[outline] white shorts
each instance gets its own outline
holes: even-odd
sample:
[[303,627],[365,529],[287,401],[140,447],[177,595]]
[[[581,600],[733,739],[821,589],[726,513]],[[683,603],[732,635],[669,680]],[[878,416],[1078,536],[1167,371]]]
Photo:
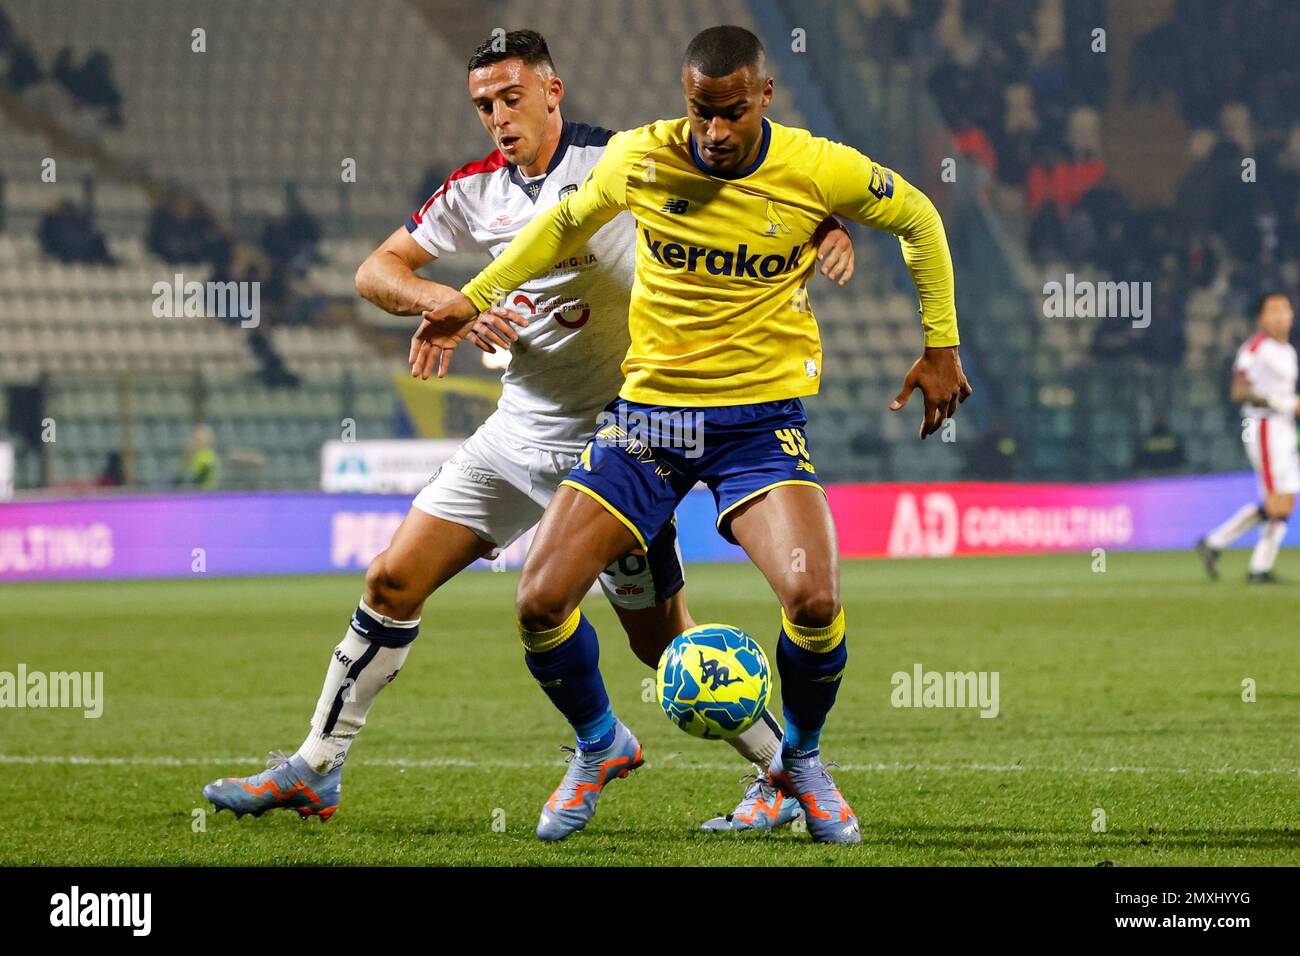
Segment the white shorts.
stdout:
[[1257,419],[1255,426],[1243,429],[1243,439],[1249,459],[1258,476],[1261,495],[1275,494],[1297,494],[1300,490],[1300,454],[1297,450],[1296,420],[1286,416],[1268,415]]
[[[549,451],[522,444],[499,426],[495,412],[467,439],[415,497],[412,506],[426,513],[466,527],[494,546],[493,558],[537,523],[560,483],[577,459],[577,453]],[[669,522],[651,542],[645,555],[627,555],[601,573],[600,582],[610,602],[626,609],[647,608],[672,597],[684,584],[684,572],[674,523]]]

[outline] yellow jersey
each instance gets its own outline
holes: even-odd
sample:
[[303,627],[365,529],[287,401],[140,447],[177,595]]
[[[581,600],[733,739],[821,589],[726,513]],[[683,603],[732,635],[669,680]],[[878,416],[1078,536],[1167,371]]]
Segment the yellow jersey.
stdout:
[[926,346],[958,345],[952,264],[942,222],[930,199],[897,174],[850,147],[763,119],[761,151],[752,166],[725,177],[703,169],[686,118],[661,121],[613,136],[587,181],[566,199],[534,219],[497,258],[461,290],[482,310],[517,286],[576,252],[599,228],[626,209],[636,221],[636,267],[628,318],[631,344],[622,365],[625,380],[619,396],[633,402],[688,407],[757,403],[811,395],[818,391],[822,364],[820,336],[805,288],[817,265],[812,235],[829,214],[838,214],[897,236],[919,296]]

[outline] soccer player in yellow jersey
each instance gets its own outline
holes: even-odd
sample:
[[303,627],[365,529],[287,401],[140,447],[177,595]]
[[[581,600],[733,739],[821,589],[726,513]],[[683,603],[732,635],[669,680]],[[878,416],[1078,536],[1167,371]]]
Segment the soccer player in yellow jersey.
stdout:
[[771,585],[783,609],[777,653],[786,726],[781,752],[768,769],[771,784],[803,805],[810,835],[819,842],[859,843],[858,820],[821,762],[819,734],[835,699],[847,659],[834,526],[807,444],[801,396],[816,393],[822,371],[820,339],[805,288],[814,266],[813,232],[829,214],[840,214],[897,236],[919,296],[925,347],[890,407],[898,411],[918,387],[925,398],[920,437],[933,433],[971,392],[958,355],[952,265],[941,220],[930,200],[900,177],[853,149],[765,119],[774,89],[761,43],[747,29],[724,25],[700,32],[689,45],[681,70],[688,116],[615,135],[589,178],[575,193],[530,224],[490,266],[435,310],[425,312],[412,355],[413,375],[445,371],[450,353],[502,293],[568,255],[623,209],[637,221],[636,277],[629,309],[630,346],[623,364],[624,386],[542,518],[516,594],[519,625],[529,669],[571,723],[586,727],[593,745],[579,750],[541,814],[538,837],[559,840],[587,824],[603,786],[641,763],[641,745],[607,707],[592,715],[591,701],[607,701],[599,671],[596,633],[578,605],[603,568],[631,550],[643,549],[697,480],[705,482],[716,498],[719,533],[743,547]]

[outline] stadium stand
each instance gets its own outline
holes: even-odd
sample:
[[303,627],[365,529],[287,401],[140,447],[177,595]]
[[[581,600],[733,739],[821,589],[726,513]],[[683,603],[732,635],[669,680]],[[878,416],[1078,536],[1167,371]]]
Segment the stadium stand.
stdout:
[[[0,413],[0,439],[19,443],[19,488],[94,479],[126,444],[125,478],[134,484],[165,485],[194,422],[210,422],[220,451],[240,463],[222,478],[258,487],[312,487],[318,479],[317,447],[349,412],[362,415],[369,438],[399,433],[406,427],[392,382],[410,325],[356,300],[351,276],[362,257],[408,215],[421,186],[489,149],[463,93],[465,53],[498,22],[541,28],[567,83],[567,115],[616,128],[682,112],[674,65],[691,34],[708,23],[741,22],[770,39],[778,83],[772,118],[798,126],[828,115],[828,135],[854,143],[926,188],[952,224],[967,361],[980,394],[956,446],[912,442],[912,419],[885,410],[919,344],[914,302],[893,241],[856,231],[859,273],[843,291],[818,280],[811,290],[827,348],[822,394],[809,402],[819,469],[829,481],[970,477],[1005,471],[1006,461],[981,450],[1010,441],[1019,447],[1013,477],[1105,478],[1131,472],[1140,439],[1166,420],[1186,448],[1186,469],[1240,468],[1223,368],[1248,327],[1244,305],[1259,287],[1295,289],[1300,136],[1285,107],[1300,73],[1293,64],[1273,64],[1268,87],[1239,80],[1259,43],[1258,26],[1215,13],[1214,4],[1159,0],[1139,11],[1102,1],[1016,0],[984,4],[958,0],[721,0],[618,5],[585,0],[512,0],[467,10],[449,1],[374,0],[362,12],[344,0],[321,0],[310,9],[250,0],[175,0],[140,23],[125,0],[5,4],[0,59],[0,376],[7,407],[27,408],[27,390],[37,388],[62,429],[53,445],[31,444],[13,427],[22,415]],[[300,203],[320,229],[315,251],[269,281],[268,320],[256,331],[211,318],[159,319],[151,311],[156,281],[218,279],[264,255],[265,226]],[[1080,278],[1151,279],[1159,309],[1145,334],[1130,334],[1107,319],[1049,321],[1042,316],[1042,284],[1069,271]],[[230,249],[197,262],[163,261],[149,226],[175,195],[198,202]],[[60,263],[42,253],[36,233],[48,211],[65,200],[90,212],[114,264]],[[1153,177],[1119,132],[1144,127],[1182,134],[1187,154],[1160,156],[1166,174]],[[1248,153],[1258,158],[1258,188],[1213,192],[1197,184]],[[1184,69],[1205,38],[1174,23],[1216,22],[1223,55],[1209,72]],[[55,69],[61,61],[111,79],[112,96],[90,103]],[[809,9],[826,28],[808,40],[808,70],[777,48]],[[1128,395],[1132,415],[1093,410],[1088,395]],[[1285,3],[1259,0],[1260,11],[1292,31],[1297,17]],[[458,258],[438,264],[439,279],[456,283],[478,264]],[[1109,54],[1091,51],[1093,24],[1109,29]],[[963,164],[955,185],[938,175],[944,157]],[[591,42],[615,32],[639,37],[635,45]],[[41,178],[46,159],[58,161],[55,182]]]

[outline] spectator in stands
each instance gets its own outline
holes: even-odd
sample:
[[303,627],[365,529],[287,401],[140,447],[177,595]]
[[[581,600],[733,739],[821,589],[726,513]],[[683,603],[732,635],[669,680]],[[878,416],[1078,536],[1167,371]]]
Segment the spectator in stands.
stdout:
[[303,272],[320,259],[317,248],[321,233],[318,221],[295,199],[291,199],[285,213],[269,220],[263,229],[260,244],[275,268],[293,273]]
[[206,207],[189,196],[176,190],[168,190],[157,202],[151,215],[146,235],[146,247],[164,261],[172,264],[206,262],[219,271],[228,264],[230,253],[230,237],[218,225]]
[[1150,432],[1140,437],[1136,450],[1134,464],[1140,472],[1149,473],[1177,471],[1185,463],[1185,453],[1182,439],[1173,432],[1166,417],[1161,415],[1155,421]]
[[104,237],[95,225],[89,213],[69,200],[62,200],[46,213],[39,225],[38,234],[44,253],[65,263],[78,263],[114,265],[115,261],[108,251]]
[[54,76],[77,103],[102,111],[103,120],[108,126],[118,127],[122,125],[122,95],[112,75],[111,60],[103,50],[94,49],[80,66],[76,64],[70,47],[65,46],[57,54],[54,67]]
[[24,90],[40,81],[44,76],[29,43],[23,38],[15,37],[5,50],[0,50],[0,65],[7,63],[7,67],[4,71],[4,81],[9,90],[16,94],[21,94]]
[[125,484],[123,457],[121,451],[110,451],[104,469],[96,479],[94,483],[96,487],[119,487]]
[[1023,183],[1034,160],[1040,126],[1034,106],[1032,92],[1026,84],[1015,83],[1008,86],[1004,92],[1002,134],[996,148],[998,158],[997,171],[999,179],[1006,185],[1017,186]]
[[1181,366],[1186,350],[1185,317],[1186,284],[1174,255],[1166,255],[1160,265],[1160,270],[1151,285],[1150,322],[1148,327],[1139,331],[1141,355],[1152,367],[1173,368]]
[[215,490],[218,483],[218,458],[214,448],[214,435],[212,429],[207,424],[197,424],[191,432],[173,481],[178,487],[195,488],[205,491]]

